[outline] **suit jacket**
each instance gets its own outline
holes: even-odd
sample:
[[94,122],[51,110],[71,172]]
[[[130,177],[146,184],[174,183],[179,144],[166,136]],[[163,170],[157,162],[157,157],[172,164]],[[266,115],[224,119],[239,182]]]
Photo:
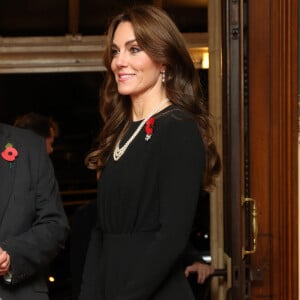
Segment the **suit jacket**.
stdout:
[[44,139],[27,130],[17,128],[0,123],[0,154],[5,150],[7,144],[10,143],[18,151],[18,155],[14,161],[10,162],[6,160],[0,155],[0,246],[10,254],[12,279],[11,284],[7,284],[0,276],[0,300],[41,300],[48,299],[47,287],[43,272],[50,262],[64,246],[69,229],[68,222],[62,204],[56,179],[51,161],[46,151]]

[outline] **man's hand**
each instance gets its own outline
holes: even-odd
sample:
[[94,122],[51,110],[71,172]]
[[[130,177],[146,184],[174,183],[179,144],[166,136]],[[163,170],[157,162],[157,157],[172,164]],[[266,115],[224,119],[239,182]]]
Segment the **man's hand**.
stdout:
[[7,274],[10,268],[10,257],[8,253],[0,247],[0,276]]
[[205,281],[207,277],[211,275],[214,271],[214,267],[210,265],[199,262],[195,262],[191,265],[186,267],[185,271],[185,275],[187,278],[190,274],[191,273],[197,273],[197,282],[201,284]]

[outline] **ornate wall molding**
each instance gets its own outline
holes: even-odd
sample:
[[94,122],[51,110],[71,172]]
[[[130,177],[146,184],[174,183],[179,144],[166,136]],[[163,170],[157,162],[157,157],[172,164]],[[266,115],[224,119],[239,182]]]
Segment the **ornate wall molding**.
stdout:
[[[0,38],[0,73],[30,73],[61,72],[81,72],[104,71],[105,68],[101,57],[105,46],[105,36],[88,36],[74,35],[76,36],[66,35],[68,36],[48,37],[30,37]],[[191,55],[196,67],[200,68],[203,60],[203,53],[208,51],[208,33],[187,33],[183,35],[187,42]]]

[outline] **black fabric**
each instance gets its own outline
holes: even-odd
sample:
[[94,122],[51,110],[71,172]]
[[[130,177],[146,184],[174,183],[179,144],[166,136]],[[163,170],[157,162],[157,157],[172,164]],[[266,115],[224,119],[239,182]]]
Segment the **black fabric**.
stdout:
[[[196,123],[188,114],[173,106],[169,106],[155,116],[153,135],[149,141],[145,141],[146,132],[142,130],[128,148],[123,156],[117,161],[110,159],[101,176],[98,186],[98,218],[99,222],[96,237],[92,239],[86,265],[82,289],[81,300],[171,300],[194,299],[191,289],[185,277],[181,257],[187,243],[191,230],[199,197],[205,162],[204,148],[199,130]],[[122,146],[141,122],[133,122],[127,135],[121,143]],[[97,248],[96,243],[102,247]],[[97,292],[94,291],[97,284]],[[108,242],[107,236],[111,237]]]

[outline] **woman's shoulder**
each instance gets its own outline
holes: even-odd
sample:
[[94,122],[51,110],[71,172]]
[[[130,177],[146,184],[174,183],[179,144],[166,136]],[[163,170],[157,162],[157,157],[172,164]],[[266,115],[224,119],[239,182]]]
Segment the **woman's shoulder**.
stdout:
[[[191,156],[197,156],[197,158],[200,152],[204,154],[204,147],[203,140],[198,124],[196,120],[192,114],[186,111],[181,108],[172,105],[160,113],[157,117],[157,134],[158,138],[157,141],[159,142],[161,151],[162,154],[167,153],[167,155],[171,155],[170,150],[175,157],[181,156],[183,157],[187,151]],[[201,155],[199,157],[203,157]],[[154,129],[155,131],[155,124]]]
[[[193,115],[179,107],[173,105],[168,107],[157,115],[157,131],[161,145],[161,146],[166,145],[166,147],[180,147],[181,144],[183,148],[184,147],[194,147],[195,149],[199,149],[203,147],[203,142],[201,133],[197,122]],[[155,131],[155,124],[154,129]]]
[[192,114],[179,107],[175,105],[171,105],[166,108],[160,112],[158,113],[156,118],[157,120],[161,125],[161,126],[168,127],[173,127],[185,129],[192,128],[198,129],[197,123],[195,119]]

